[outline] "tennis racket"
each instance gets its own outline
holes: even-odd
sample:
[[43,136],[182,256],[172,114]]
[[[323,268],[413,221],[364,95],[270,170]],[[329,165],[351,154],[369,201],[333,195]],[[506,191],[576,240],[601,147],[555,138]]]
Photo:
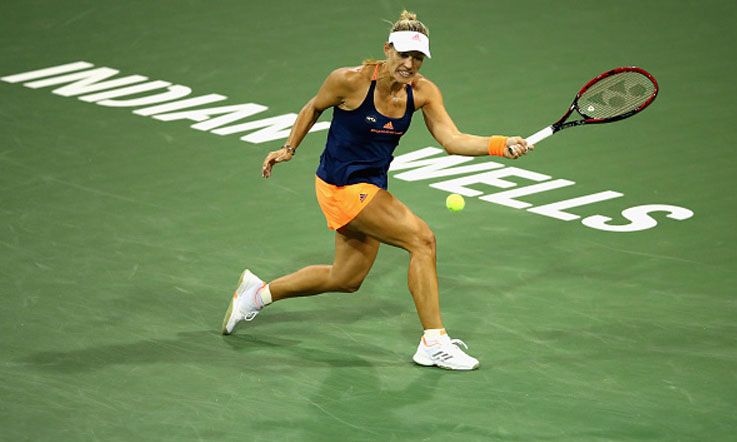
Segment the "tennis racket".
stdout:
[[[558,121],[526,138],[527,143],[535,144],[542,140],[563,129],[582,125],[607,123],[622,120],[630,117],[642,111],[652,103],[658,94],[658,84],[655,78],[642,68],[632,66],[612,69],[597,76],[582,87],[565,113]],[[575,111],[583,118],[571,121],[566,121]]]

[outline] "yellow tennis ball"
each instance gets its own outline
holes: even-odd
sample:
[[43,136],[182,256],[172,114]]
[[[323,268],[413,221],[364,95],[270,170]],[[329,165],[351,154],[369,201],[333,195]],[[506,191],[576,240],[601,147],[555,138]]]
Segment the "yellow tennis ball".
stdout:
[[450,195],[446,198],[446,206],[451,212],[455,212],[463,210],[465,206],[465,202],[464,198],[460,195],[455,193]]

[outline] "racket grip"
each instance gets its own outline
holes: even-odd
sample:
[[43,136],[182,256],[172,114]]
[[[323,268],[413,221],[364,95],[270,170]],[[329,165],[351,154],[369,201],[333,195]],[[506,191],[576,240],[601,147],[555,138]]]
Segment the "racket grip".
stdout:
[[550,136],[554,133],[553,126],[549,126],[537,132],[526,138],[527,144],[536,144],[540,141]]

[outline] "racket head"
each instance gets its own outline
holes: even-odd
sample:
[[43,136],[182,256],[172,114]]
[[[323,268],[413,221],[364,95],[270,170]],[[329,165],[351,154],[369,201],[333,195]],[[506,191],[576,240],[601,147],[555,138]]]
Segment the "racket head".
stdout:
[[603,73],[594,78],[581,88],[574,100],[573,105],[578,113],[585,118],[581,123],[602,123],[620,120],[634,115],[643,110],[653,102],[658,94],[659,88],[657,81],[650,73],[641,68],[634,66],[616,68]]

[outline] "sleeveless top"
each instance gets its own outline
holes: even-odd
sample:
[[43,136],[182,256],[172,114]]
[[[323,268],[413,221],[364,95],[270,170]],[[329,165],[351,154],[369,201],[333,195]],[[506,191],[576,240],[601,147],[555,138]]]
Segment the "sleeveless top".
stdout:
[[378,66],[377,64],[367,95],[359,107],[350,111],[342,110],[337,106],[333,106],[333,116],[325,148],[320,158],[320,162],[316,174],[325,182],[338,186],[342,186],[359,183],[370,183],[384,189],[388,188],[387,173],[393,157],[393,152],[398,144],[400,137],[409,129],[414,108],[413,90],[410,84],[406,85],[407,103],[404,115],[399,118],[390,118],[379,113],[374,104],[374,95],[377,79]]

